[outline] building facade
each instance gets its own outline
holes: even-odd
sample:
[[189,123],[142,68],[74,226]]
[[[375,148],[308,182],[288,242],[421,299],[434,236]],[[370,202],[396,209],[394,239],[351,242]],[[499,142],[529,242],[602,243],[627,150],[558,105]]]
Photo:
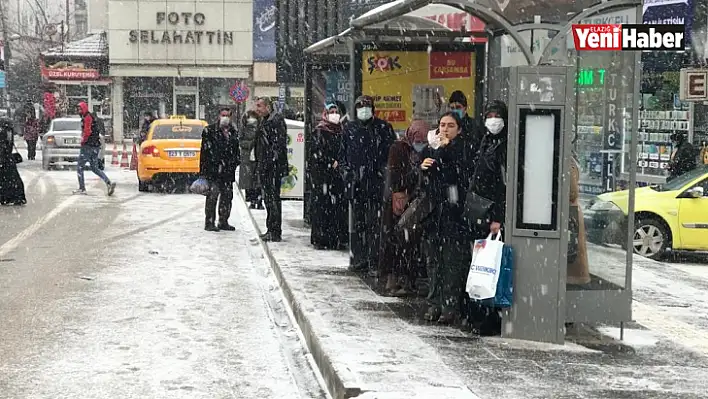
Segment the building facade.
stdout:
[[93,31],[105,29],[107,33],[109,53],[109,73],[113,82],[112,95],[114,136],[129,136],[138,130],[142,114],[150,111],[156,116],[179,114],[192,118],[211,119],[217,114],[219,107],[235,105],[229,91],[233,86],[252,82],[253,49],[252,45],[253,23],[253,4],[251,0],[162,1],[146,0],[125,1],[121,0],[94,0],[89,3],[89,29]]

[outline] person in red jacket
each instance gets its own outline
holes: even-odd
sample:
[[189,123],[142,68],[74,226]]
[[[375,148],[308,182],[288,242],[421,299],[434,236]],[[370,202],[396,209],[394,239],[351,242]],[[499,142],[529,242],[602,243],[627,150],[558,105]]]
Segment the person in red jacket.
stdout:
[[80,102],[78,105],[79,114],[82,120],[82,130],[81,147],[77,167],[77,172],[79,185],[79,189],[74,191],[74,194],[86,194],[84,175],[84,167],[88,162],[92,172],[101,178],[106,183],[108,196],[112,196],[115,190],[116,184],[111,182],[99,166],[99,157],[101,145],[100,134],[93,114],[89,112],[87,102]]

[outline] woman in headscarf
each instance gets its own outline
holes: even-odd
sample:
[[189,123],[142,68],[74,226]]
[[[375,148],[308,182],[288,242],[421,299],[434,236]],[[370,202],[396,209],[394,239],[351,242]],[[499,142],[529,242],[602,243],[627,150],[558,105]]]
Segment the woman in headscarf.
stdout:
[[23,205],[27,202],[25,196],[24,185],[20,175],[17,169],[15,157],[13,154],[14,140],[14,123],[9,118],[2,118],[0,121],[0,205]]
[[344,197],[344,183],[338,168],[337,156],[342,142],[342,123],[347,111],[341,102],[326,104],[320,123],[314,131],[312,139],[311,160],[311,182],[312,186],[311,221],[311,244],[318,249],[343,249],[347,243],[348,237],[347,201]]
[[389,150],[382,216],[382,246],[379,259],[379,275],[386,284],[384,288],[384,295],[403,296],[410,294],[413,290],[415,281],[419,274],[420,242],[412,242],[409,237],[403,237],[393,233],[396,225],[407,206],[413,198],[415,190],[418,186],[419,175],[418,171],[421,160],[420,154],[427,145],[427,135],[430,128],[429,124],[423,120],[414,120],[401,139],[393,143]]
[[259,121],[258,115],[255,111],[251,110],[244,114],[239,131],[239,140],[241,159],[241,163],[239,171],[239,189],[245,190],[246,201],[250,203],[250,209],[264,209],[261,196],[261,190],[256,173],[257,168],[255,154],[255,145]]

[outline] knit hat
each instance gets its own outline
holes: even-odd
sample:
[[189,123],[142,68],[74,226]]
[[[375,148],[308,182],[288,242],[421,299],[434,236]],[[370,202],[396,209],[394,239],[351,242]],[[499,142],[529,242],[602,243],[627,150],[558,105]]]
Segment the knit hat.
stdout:
[[418,142],[427,142],[427,134],[430,129],[430,125],[424,120],[414,120],[405,132],[405,141],[411,144]]
[[491,112],[498,114],[502,119],[506,121],[508,117],[508,109],[505,103],[499,100],[493,100],[488,103],[485,107],[484,115],[485,116]]

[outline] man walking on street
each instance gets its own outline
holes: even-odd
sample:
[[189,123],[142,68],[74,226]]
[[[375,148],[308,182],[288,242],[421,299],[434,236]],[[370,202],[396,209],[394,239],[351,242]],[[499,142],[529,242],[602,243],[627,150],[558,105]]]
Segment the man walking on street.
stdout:
[[107,195],[112,196],[116,188],[116,184],[111,182],[104,172],[100,168],[99,158],[101,147],[101,134],[97,118],[89,111],[87,103],[82,101],[78,105],[78,110],[82,120],[82,130],[81,147],[77,165],[77,170],[79,189],[74,191],[74,194],[86,194],[84,175],[84,168],[86,163],[88,163],[92,172],[101,178],[107,186]]
[[[234,227],[228,224],[232,207],[233,195],[233,184],[235,180],[235,172],[240,163],[240,154],[238,136],[231,119],[231,112],[229,108],[221,108],[218,122],[207,126],[202,133],[202,138],[200,158],[200,175],[209,182],[210,189],[206,197],[205,210],[205,231],[235,231]],[[217,226],[216,221],[217,202],[218,203],[219,221]]]
[[265,241],[278,242],[282,240],[282,205],[280,195],[281,179],[288,175],[287,140],[287,127],[283,116],[272,111],[270,100],[266,98],[261,98],[257,100],[255,109],[262,121],[257,134],[256,145],[256,159],[259,177],[263,192],[263,198],[267,214],[266,224],[267,232],[260,237]]

